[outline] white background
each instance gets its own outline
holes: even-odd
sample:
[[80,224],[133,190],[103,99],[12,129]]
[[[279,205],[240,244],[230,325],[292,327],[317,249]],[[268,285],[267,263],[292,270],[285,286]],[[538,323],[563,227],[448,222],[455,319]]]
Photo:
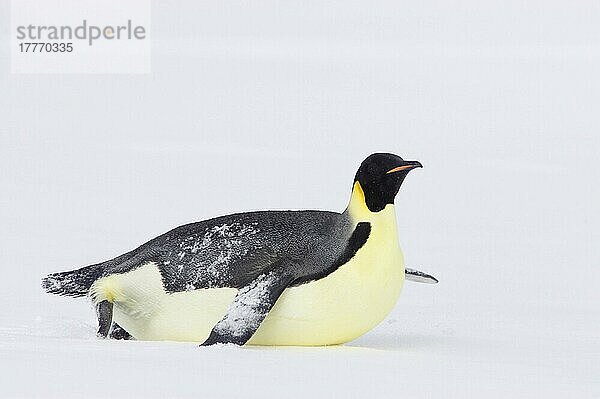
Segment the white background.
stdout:
[[[0,251],[0,396],[91,397],[339,396],[428,397],[600,397],[600,321],[598,285],[600,104],[600,4],[591,1],[405,2],[259,2],[154,2],[152,10],[152,75],[10,75],[8,1],[0,5]],[[373,151],[387,151],[421,161],[426,168],[410,173],[397,199],[398,225],[408,265],[433,273],[441,282],[436,286],[408,283],[394,311],[379,327],[348,346],[332,348],[199,348],[192,344],[99,341],[94,339],[95,319],[88,302],[44,295],[38,284],[44,273],[74,268],[114,257],[177,225],[235,211],[262,209],[345,209],[356,167]]]

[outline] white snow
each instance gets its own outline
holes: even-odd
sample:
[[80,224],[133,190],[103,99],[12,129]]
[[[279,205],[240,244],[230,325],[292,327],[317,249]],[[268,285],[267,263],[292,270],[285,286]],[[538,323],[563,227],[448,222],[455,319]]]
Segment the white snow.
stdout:
[[[212,1],[153,4],[152,75],[10,75],[8,28],[0,32],[0,397],[78,398],[83,397],[197,397],[590,398],[600,398],[600,291],[598,155],[600,151],[600,4],[591,1],[467,2],[361,2],[227,3]],[[227,345],[201,349],[195,344],[102,341],[95,338],[94,311],[86,301],[43,294],[39,279],[48,272],[68,270],[117,256],[176,226],[224,214],[259,209],[345,209],[354,174],[361,160],[373,151],[391,151],[425,165],[408,176],[396,201],[400,239],[408,266],[431,273],[441,281],[436,286],[407,282],[395,310],[379,327],[349,345],[327,348],[238,348]],[[10,27],[8,0],[0,2],[0,26]]]

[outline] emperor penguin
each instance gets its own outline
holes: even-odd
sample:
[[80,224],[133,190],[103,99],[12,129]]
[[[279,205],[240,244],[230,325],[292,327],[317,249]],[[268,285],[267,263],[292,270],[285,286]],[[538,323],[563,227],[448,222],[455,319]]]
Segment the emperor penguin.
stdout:
[[321,346],[345,343],[365,334],[385,318],[395,305],[406,278],[423,282],[438,282],[433,276],[406,268],[398,240],[394,199],[409,171],[423,166],[417,161],[407,161],[391,153],[375,153],[365,159],[356,173],[348,206],[342,213],[326,211],[262,211],[232,214],[177,227],[116,258],[71,271],[50,274],[42,280],[42,286],[49,293],[74,297],[89,296],[95,305],[99,324],[97,336],[128,339],[187,341],[209,344]]

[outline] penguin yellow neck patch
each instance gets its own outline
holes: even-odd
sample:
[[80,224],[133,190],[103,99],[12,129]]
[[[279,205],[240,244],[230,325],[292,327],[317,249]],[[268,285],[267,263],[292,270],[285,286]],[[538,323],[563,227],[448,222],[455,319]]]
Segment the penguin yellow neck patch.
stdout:
[[371,212],[366,204],[364,192],[358,180],[354,184],[351,196],[346,212],[348,212],[352,218],[354,222],[367,221],[371,219],[373,212]]

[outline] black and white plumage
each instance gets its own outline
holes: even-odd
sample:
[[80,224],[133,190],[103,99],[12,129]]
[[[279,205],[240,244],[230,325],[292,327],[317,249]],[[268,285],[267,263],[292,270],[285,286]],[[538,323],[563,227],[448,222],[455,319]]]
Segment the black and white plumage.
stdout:
[[[50,274],[43,281],[43,287],[50,293],[72,296],[90,295],[98,306],[99,335],[106,336],[109,332],[111,320],[119,324],[112,329],[139,339],[199,340],[206,345],[217,343],[243,343],[306,345],[334,344],[352,339],[373,327],[391,308],[401,288],[404,275],[402,255],[397,243],[393,200],[408,171],[421,165],[390,154],[374,154],[365,160],[356,175],[351,202],[343,213],[320,211],[267,211],[233,214],[178,227],[117,258],[70,272]],[[411,273],[425,281],[429,276],[415,271]],[[369,305],[386,309],[368,309]],[[337,327],[340,331],[326,332]]]

